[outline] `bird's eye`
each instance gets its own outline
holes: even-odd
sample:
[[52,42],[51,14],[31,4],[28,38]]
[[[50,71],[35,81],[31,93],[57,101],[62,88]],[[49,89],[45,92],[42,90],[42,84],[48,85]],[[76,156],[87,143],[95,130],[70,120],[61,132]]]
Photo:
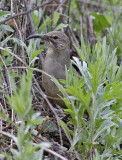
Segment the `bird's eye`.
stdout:
[[52,39],[56,39],[60,38],[56,35],[52,37],[54,38]]

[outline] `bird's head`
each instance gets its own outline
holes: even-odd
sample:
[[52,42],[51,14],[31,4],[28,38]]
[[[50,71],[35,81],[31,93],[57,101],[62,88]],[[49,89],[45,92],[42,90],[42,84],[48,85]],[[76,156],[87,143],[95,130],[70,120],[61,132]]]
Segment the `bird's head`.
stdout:
[[28,37],[27,40],[29,39],[36,38],[40,38],[46,42],[48,49],[51,49],[61,51],[66,49],[67,47],[69,50],[70,46],[70,42],[69,39],[66,34],[60,31],[50,31],[52,32],[48,32],[47,34],[35,34]]

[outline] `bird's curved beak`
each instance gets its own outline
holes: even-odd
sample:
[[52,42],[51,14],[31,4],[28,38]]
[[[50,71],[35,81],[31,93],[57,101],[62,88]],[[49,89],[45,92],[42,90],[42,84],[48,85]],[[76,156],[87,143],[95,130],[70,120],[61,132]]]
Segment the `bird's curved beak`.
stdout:
[[40,38],[45,41],[49,41],[49,37],[45,34],[34,34],[32,35],[31,35],[27,38],[25,39],[28,40],[34,38]]

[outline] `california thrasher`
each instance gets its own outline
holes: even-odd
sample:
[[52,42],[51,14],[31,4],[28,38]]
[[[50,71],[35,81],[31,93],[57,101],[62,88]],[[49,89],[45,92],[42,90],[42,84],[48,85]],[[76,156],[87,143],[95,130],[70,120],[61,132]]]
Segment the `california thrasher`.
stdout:
[[[50,75],[52,75],[57,79],[66,79],[65,70],[65,64],[67,67],[68,68],[70,64],[70,43],[69,39],[66,35],[66,34],[60,31],[53,31],[46,34],[35,34],[28,37],[28,39],[35,38],[40,38],[46,42],[47,46],[47,53],[44,62],[44,64],[42,64],[42,69],[47,73]],[[58,95],[62,95],[58,88],[57,87],[51,79],[50,77],[44,74],[42,74],[42,82],[47,95],[50,100],[52,100],[62,107],[66,108],[65,107],[65,105],[63,101]]]

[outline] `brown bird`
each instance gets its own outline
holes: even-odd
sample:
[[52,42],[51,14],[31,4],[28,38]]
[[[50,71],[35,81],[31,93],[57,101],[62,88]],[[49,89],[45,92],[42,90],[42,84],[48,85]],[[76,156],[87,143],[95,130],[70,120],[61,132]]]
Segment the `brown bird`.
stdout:
[[[70,63],[70,43],[69,39],[66,35],[66,34],[60,31],[53,31],[46,34],[36,34],[32,35],[27,39],[36,38],[40,38],[46,42],[47,46],[47,53],[44,62],[44,64],[42,64],[42,69],[47,73],[50,75],[52,75],[57,79],[66,79],[65,68],[65,66],[69,67]],[[57,87],[51,79],[50,77],[44,74],[42,74],[42,82],[46,93],[49,99],[52,100],[62,107],[66,108],[65,107],[65,105],[62,99],[60,99],[58,95],[62,95],[61,93]]]

